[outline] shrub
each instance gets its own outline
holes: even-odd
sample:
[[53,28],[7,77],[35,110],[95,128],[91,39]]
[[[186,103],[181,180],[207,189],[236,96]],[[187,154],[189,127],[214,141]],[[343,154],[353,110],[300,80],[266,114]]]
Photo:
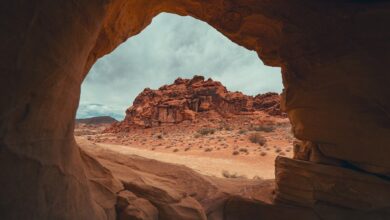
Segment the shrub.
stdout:
[[202,128],[198,130],[197,133],[204,136],[205,135],[213,134],[215,133],[215,129],[213,128]]
[[238,155],[239,153],[239,151],[233,151],[232,155]]
[[261,132],[273,132],[275,129],[275,127],[271,125],[258,125],[260,126],[253,127],[253,130]]
[[252,143],[256,143],[262,146],[264,146],[266,143],[266,139],[259,133],[258,132],[250,134],[249,139]]
[[204,152],[205,151],[206,152],[210,152],[214,149],[210,148],[205,148]]
[[244,175],[239,175],[236,173],[230,173],[229,171],[223,170],[222,172],[222,176],[226,178],[238,178],[245,179],[248,178]]
[[246,148],[240,148],[239,151],[241,152],[248,153],[248,149]]
[[240,134],[245,134],[247,131],[248,130],[242,129],[237,132]]
[[176,149],[173,150],[173,152],[178,152],[180,150],[176,148]]
[[266,154],[266,152],[261,152],[260,154],[261,156],[265,156]]

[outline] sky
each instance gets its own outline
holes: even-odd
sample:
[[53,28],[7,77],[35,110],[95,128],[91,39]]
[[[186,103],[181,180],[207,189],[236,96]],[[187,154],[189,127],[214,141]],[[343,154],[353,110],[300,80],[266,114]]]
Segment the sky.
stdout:
[[240,91],[249,96],[271,91],[280,93],[283,89],[280,68],[265,66],[254,51],[249,50],[234,43],[206,23],[188,16],[181,16],[164,13],[154,18],[151,24],[139,34],[130,38],[111,53],[99,59],[91,69],[82,85],[80,102],[76,117],[81,118],[108,115],[120,120],[125,116],[125,110],[132,105],[133,100],[145,88],[157,89],[165,84],[171,84],[177,77],[190,78],[194,75],[201,75],[221,82],[231,91]]

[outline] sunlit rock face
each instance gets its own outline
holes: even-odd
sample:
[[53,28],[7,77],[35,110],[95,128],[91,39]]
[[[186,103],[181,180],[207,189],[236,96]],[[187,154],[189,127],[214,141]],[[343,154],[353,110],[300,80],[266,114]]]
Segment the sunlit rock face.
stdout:
[[[306,163],[296,159],[289,162],[276,160],[277,178],[276,201],[316,208],[315,204],[323,203],[373,213],[379,209],[382,214],[376,216],[385,218],[388,211],[388,187],[378,187],[378,192],[368,191],[371,186],[358,187],[354,184],[370,179],[373,187],[386,185],[390,174],[390,77],[386,65],[390,59],[388,41],[390,37],[390,5],[385,1],[346,0],[342,1],[283,0],[213,0],[209,1],[191,0],[105,0],[83,1],[2,1],[1,8],[0,89],[2,95],[0,99],[0,204],[1,214],[4,219],[114,219],[115,194],[121,187],[99,163],[81,153],[73,138],[74,119],[79,99],[81,82],[96,59],[110,52],[126,39],[138,33],[149,24],[154,16],[161,12],[170,12],[182,15],[189,15],[207,22],[233,41],[249,49],[257,51],[261,59],[268,65],[281,66],[284,81],[283,106],[291,121],[295,136],[314,147],[316,154],[326,159],[315,161],[305,156]],[[317,179],[315,168],[321,172],[328,172],[333,166],[338,171],[327,181],[328,187],[312,187],[314,195],[340,192],[340,177],[353,180],[344,197],[310,196],[300,196],[290,190],[298,182],[293,178],[288,178],[295,172],[305,172],[304,180]],[[367,197],[353,197],[352,194],[375,196],[381,194],[375,202]],[[326,214],[317,210],[324,218],[331,219],[332,215]],[[233,207],[247,203],[234,200]],[[339,169],[346,169],[344,176]],[[354,201],[358,201],[358,205],[350,205]],[[251,209],[254,216],[260,214]]]

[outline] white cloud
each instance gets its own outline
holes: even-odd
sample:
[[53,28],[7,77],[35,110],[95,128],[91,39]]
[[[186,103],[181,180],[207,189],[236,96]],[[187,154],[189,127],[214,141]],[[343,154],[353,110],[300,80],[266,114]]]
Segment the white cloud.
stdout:
[[253,95],[270,91],[281,92],[282,88],[280,69],[264,66],[254,51],[250,51],[232,42],[209,25],[191,17],[184,17],[164,13],[156,17],[151,24],[140,34],[129,39],[110,54],[98,60],[89,73],[82,86],[80,106],[76,117],[85,117],[94,116],[97,111],[86,111],[91,102],[104,105],[104,111],[99,112],[114,115],[124,115],[125,110],[131,105],[134,98],[146,87],[157,88],[164,84],[170,84],[178,77],[189,78],[196,74],[200,74],[220,81],[231,91],[241,91],[249,95]]

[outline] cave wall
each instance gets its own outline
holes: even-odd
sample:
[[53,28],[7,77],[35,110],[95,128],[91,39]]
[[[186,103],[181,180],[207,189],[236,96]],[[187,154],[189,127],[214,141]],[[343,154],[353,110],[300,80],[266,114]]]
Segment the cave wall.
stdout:
[[[283,107],[288,114],[296,137],[312,144],[323,159],[308,162],[312,167],[320,163],[359,171],[363,175],[375,175],[385,178],[390,177],[390,86],[390,77],[386,65],[390,59],[390,28],[390,4],[385,1],[346,0],[342,1],[308,0],[212,0],[208,1],[196,0],[110,0],[54,1],[21,0],[0,2],[0,37],[1,41],[0,54],[0,92],[0,186],[0,208],[4,217],[43,219],[114,219],[112,194],[119,187],[115,182],[103,183],[95,180],[87,173],[99,176],[104,170],[88,165],[74,141],[73,134],[74,120],[80,94],[80,86],[89,69],[97,59],[109,53],[128,38],[142,31],[158,13],[167,12],[192,16],[208,23],[236,43],[256,52],[265,64],[282,67],[284,90]],[[284,162],[281,176],[293,171]],[[95,194],[101,187],[113,192],[100,195]],[[344,205],[342,200],[336,205]]]
[[[168,12],[195,17],[208,23],[236,43],[257,52],[262,61],[267,65],[282,67],[284,90],[284,106],[289,115],[294,128],[294,133],[299,139],[315,141],[320,144],[321,151],[327,156],[348,161],[365,170],[385,175],[390,174],[390,160],[387,160],[389,154],[384,153],[390,141],[390,130],[389,105],[390,91],[386,85],[390,80],[384,65],[389,59],[389,40],[390,32],[387,27],[389,23],[389,4],[384,1],[312,1],[294,0],[287,3],[281,0],[275,1],[224,1],[220,0],[206,1],[148,1],[148,7],[141,1],[113,1],[109,10],[109,15],[105,20],[96,44],[89,56],[86,69],[99,57],[113,50],[117,45],[133,35],[139,33],[159,12]],[[117,13],[115,17],[111,14],[120,9],[125,12],[136,11],[147,11],[140,15],[136,13]]]

